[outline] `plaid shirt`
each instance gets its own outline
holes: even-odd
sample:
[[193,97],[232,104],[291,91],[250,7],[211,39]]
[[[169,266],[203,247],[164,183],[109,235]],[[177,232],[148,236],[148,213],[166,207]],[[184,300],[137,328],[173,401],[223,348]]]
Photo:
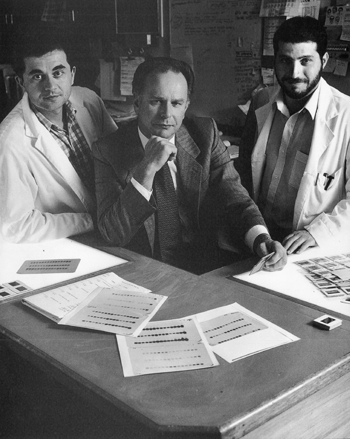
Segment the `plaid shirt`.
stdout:
[[94,170],[92,154],[91,150],[85,138],[75,117],[76,112],[69,100],[67,101],[63,108],[64,109],[67,123],[67,131],[58,127],[47,119],[34,105],[30,104],[31,107],[38,119],[53,136],[57,141],[61,148],[67,156],[79,176],[92,195],[94,195]]

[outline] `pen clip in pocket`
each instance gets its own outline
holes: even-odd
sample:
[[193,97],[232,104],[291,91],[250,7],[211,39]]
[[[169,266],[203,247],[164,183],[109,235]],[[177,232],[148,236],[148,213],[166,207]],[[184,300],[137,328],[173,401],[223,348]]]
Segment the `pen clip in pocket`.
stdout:
[[323,184],[324,190],[327,191],[331,186],[334,179],[334,176],[327,173],[323,173],[323,180],[324,178]]

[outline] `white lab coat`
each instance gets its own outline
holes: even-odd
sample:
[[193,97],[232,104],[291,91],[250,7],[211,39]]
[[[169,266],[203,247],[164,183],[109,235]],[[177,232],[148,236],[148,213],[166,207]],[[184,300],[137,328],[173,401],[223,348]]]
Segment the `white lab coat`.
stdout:
[[[95,203],[65,154],[51,134],[39,121],[29,106],[27,93],[0,125],[0,224],[3,238],[11,242],[36,242],[67,237],[93,230],[93,224],[90,212],[95,211]],[[90,147],[95,140],[116,130],[116,126],[107,112],[101,99],[92,91],[86,88],[73,87],[70,100],[77,112],[76,117],[80,127]]]
[[[302,177],[295,204],[293,223],[293,230],[299,230],[304,228],[310,232],[319,246],[324,247],[350,249],[350,98],[327,84],[322,78],[321,80],[318,107],[315,120],[315,124],[311,147],[304,173]],[[253,192],[253,198],[257,202],[264,168],[266,147],[268,137],[273,119],[272,105],[275,101],[279,88],[269,90],[269,102],[255,110],[257,122],[257,140],[251,156]],[[327,179],[324,174],[334,177],[326,191],[325,188]],[[268,92],[264,88],[264,93]]]

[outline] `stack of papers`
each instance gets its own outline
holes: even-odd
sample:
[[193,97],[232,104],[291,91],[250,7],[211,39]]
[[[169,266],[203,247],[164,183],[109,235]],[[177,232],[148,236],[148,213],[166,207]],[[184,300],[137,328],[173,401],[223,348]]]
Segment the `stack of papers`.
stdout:
[[58,324],[80,327],[129,336],[136,337],[158,310],[168,297],[154,294],[135,291],[112,288],[97,288],[82,302],[75,309],[60,320]]
[[125,290],[129,290],[147,293],[151,291],[150,290],[127,281],[118,276],[114,273],[110,272],[79,281],[22,299],[23,303],[49,318],[58,322],[69,313],[73,310],[89,296],[97,287],[106,288],[116,288]]
[[327,298],[342,297],[346,295],[350,295],[350,254],[339,254],[341,255],[318,257],[305,260],[297,261],[294,263],[307,272],[306,276]]
[[161,321],[157,322],[150,322],[137,338],[117,336],[118,345],[122,363],[123,371],[125,377],[148,374],[189,370],[218,366],[219,364],[209,346],[195,317],[191,318]]
[[168,297],[151,293],[148,289],[127,281],[112,273],[107,273],[80,281],[23,299],[23,303],[60,324],[108,332],[116,334],[124,375],[126,377],[139,375],[199,369],[219,366],[215,353],[228,362],[232,362],[250,355],[275,347],[298,340],[295,336],[235,303],[194,315],[172,320],[158,321],[150,321]]
[[[118,345],[125,377],[155,373],[171,372],[217,366],[219,364],[213,360],[212,354],[215,353],[228,362],[232,362],[271,348],[299,340],[297,337],[235,303],[232,304],[181,319],[148,323],[145,328],[137,338],[117,336]],[[198,332],[194,332],[196,327]]]
[[269,349],[298,340],[299,338],[236,303],[228,305],[204,312],[196,315],[200,325],[214,353],[215,353],[228,362],[232,362]]

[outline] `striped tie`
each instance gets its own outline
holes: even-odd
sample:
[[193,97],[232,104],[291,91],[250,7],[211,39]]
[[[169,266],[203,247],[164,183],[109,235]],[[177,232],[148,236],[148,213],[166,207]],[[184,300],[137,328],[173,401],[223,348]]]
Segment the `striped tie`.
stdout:
[[168,164],[166,163],[155,175],[153,187],[157,203],[156,222],[156,231],[155,254],[156,257],[158,252],[161,260],[170,264],[176,262],[176,255],[180,241],[180,221],[176,194],[174,186]]

